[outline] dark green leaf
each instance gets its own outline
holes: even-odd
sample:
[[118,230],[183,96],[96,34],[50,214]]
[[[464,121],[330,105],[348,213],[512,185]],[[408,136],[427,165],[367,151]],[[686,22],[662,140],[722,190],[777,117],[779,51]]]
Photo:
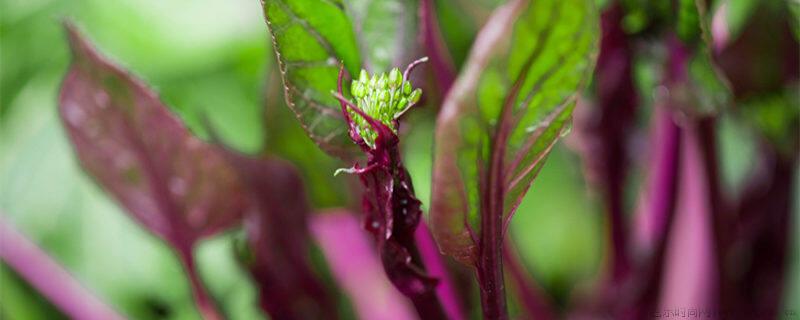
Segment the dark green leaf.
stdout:
[[347,156],[350,150],[356,150],[347,133],[347,127],[340,113],[340,106],[330,93],[335,91],[339,63],[343,62],[347,70],[353,75],[360,68],[359,53],[352,25],[346,14],[343,3],[338,0],[266,0],[262,3],[283,79],[287,103],[294,112],[308,134],[320,147],[330,153],[341,156]]

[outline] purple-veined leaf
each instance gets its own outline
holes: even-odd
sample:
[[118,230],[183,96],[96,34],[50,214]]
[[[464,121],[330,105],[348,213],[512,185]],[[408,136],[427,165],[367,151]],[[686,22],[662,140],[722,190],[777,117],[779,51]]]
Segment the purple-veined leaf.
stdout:
[[350,297],[356,311],[361,319],[381,319],[392,320],[415,319],[414,310],[408,302],[392,285],[388,280],[384,272],[379,258],[373,244],[361,230],[361,224],[356,216],[348,212],[329,211],[314,215],[311,221],[311,229],[314,237],[322,249],[334,276],[340,285]]
[[84,170],[137,221],[147,229],[173,246],[188,275],[199,311],[208,320],[222,318],[199,278],[191,250],[201,238],[213,235],[239,222],[245,205],[241,186],[235,172],[227,164],[217,148],[194,137],[186,128],[144,84],[104,58],[79,34],[75,27],[67,23],[66,28],[73,55],[72,63],[62,85],[59,101],[59,111],[69,138]]
[[[437,123],[431,214],[433,232],[442,251],[465,263],[476,264],[478,255],[480,225],[482,221],[494,220],[494,228],[502,232],[554,144],[567,129],[577,94],[586,83],[595,60],[599,26],[593,0],[531,1],[515,0],[497,9],[478,35],[464,69],[446,98]],[[501,234],[497,234],[495,241],[502,241]]]
[[83,168],[137,220],[149,230],[178,248],[189,247],[202,237],[212,235],[238,222],[244,206],[240,185],[234,171],[225,162],[217,148],[194,137],[184,126],[145,85],[101,56],[78,32],[75,27],[68,24],[67,31],[73,54],[73,62],[62,85],[59,104],[61,118]]

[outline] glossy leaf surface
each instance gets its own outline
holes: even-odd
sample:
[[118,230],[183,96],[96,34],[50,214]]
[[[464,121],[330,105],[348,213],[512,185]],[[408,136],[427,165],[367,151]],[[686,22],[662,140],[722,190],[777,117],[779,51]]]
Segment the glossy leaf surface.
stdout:
[[465,66],[446,99],[437,124],[431,215],[432,228],[442,251],[465,263],[475,263],[479,218],[488,201],[502,201],[503,217],[507,222],[536,175],[550,149],[567,128],[577,95],[588,80],[595,59],[599,26],[593,1],[586,0],[513,1],[497,9],[479,34]]
[[412,55],[414,51],[417,32],[417,13],[415,1],[403,0],[350,0],[346,1],[354,26],[363,63],[363,67],[373,73],[387,72],[394,66],[404,65],[412,61]]
[[137,220],[152,232],[183,251],[187,249],[201,237],[214,234],[239,221],[245,201],[241,194],[242,188],[234,172],[223,159],[217,148],[194,137],[145,85],[104,58],[69,24],[67,29],[73,54],[73,62],[61,88],[59,109],[66,131],[85,170]]
[[294,112],[308,134],[320,147],[329,153],[345,157],[356,148],[349,140],[347,127],[339,111],[339,105],[331,94],[335,90],[339,64],[343,62],[349,72],[354,75],[361,65],[353,27],[345,11],[344,3],[337,0],[329,1],[307,0],[264,0],[263,5],[264,13],[272,38],[274,48],[282,75],[287,103]]

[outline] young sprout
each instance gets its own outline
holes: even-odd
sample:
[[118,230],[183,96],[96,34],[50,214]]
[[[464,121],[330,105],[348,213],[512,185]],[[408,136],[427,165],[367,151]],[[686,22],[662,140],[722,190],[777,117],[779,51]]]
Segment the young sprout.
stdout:
[[[422,93],[421,88],[414,89],[409,81],[407,72],[402,74],[399,68],[393,68],[391,71],[370,76],[368,72],[362,69],[357,79],[352,80],[350,89],[352,97],[355,101],[356,106],[369,116],[379,121],[397,133],[397,119],[420,100]],[[347,110],[355,125],[357,132],[372,149],[378,135],[363,117],[353,110]],[[418,62],[424,62],[428,58],[422,58]],[[413,67],[413,63],[409,68]]]

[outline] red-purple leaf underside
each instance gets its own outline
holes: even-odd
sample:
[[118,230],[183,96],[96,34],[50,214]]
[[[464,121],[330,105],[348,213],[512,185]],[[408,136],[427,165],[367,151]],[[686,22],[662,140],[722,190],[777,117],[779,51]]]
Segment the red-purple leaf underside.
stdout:
[[102,57],[78,32],[75,27],[68,24],[66,28],[74,58],[62,86],[59,101],[59,111],[69,138],[84,169],[97,183],[124,207],[126,211],[149,230],[184,251],[200,238],[214,234],[239,221],[244,205],[240,184],[235,174],[220,155],[218,148],[196,138],[143,83]]

